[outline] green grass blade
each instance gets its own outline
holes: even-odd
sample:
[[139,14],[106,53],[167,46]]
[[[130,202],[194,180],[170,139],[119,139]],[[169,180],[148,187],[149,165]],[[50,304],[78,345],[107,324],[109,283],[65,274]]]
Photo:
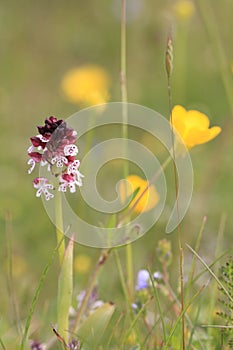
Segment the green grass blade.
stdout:
[[143,306],[137,314],[133,320],[123,339],[123,344],[124,344],[130,335],[130,334],[134,329],[138,320],[139,320],[140,316],[143,315],[144,312],[147,306],[151,301],[153,298],[152,296]]
[[69,310],[72,302],[73,280],[73,248],[74,242],[72,238],[71,238],[67,247],[65,251],[64,257],[62,262],[58,285],[57,311],[57,324],[58,332],[64,339],[66,343],[68,343],[69,315]]
[[[227,249],[210,264],[207,266],[210,268],[214,266],[216,264],[225,256],[232,251],[230,250],[232,249]],[[207,273],[208,269],[206,269],[202,271],[195,276],[192,282],[192,286],[206,271]]]
[[6,350],[6,348],[4,344],[2,339],[1,338],[0,336],[0,344],[3,350]]
[[224,291],[231,302],[233,302],[233,298],[229,293],[228,291],[215,274],[205,262],[195,251],[196,250],[193,250],[187,243],[186,245],[192,253],[196,255],[196,256],[199,260],[206,268],[208,271],[216,281],[218,284]]
[[20,319],[17,302],[16,299],[14,282],[13,275],[12,259],[13,255],[12,242],[12,220],[11,213],[7,211],[5,221],[6,219],[6,248],[7,272],[6,277],[8,294],[10,302],[12,306],[12,310],[14,319],[14,323],[16,324],[18,333],[19,333],[20,338],[21,336],[22,338],[23,330]]
[[163,348],[163,350],[169,349],[168,348],[168,347],[171,341],[173,335],[177,327],[183,316],[187,310],[193,302],[200,294],[205,287],[205,286],[206,285],[202,286],[186,305],[180,314],[171,330],[169,335],[168,336],[165,344]]
[[[152,286],[154,297],[157,303],[158,308],[161,321],[162,327],[163,332],[164,342],[166,342],[166,329],[165,325],[163,312],[159,298],[158,292],[157,288],[156,288],[154,283],[154,279],[152,275],[150,269],[149,271],[150,277],[152,285]],[[156,312],[155,313],[156,315]]]
[[124,315],[122,311],[121,313],[115,321],[114,323],[114,327],[112,327],[111,332],[109,336],[109,338],[106,344],[106,349],[110,349],[110,344],[112,340],[114,335],[114,332],[117,328],[118,330],[118,327]]
[[[201,227],[198,235],[196,240],[195,247],[195,251],[198,251],[200,247],[201,240],[203,236],[204,231],[207,219],[206,215],[203,219]],[[189,288],[192,282],[194,274],[195,269],[196,257],[197,256],[193,255],[192,263],[191,265],[190,272],[188,278],[188,288],[187,288],[189,291]]]
[[45,278],[53,262],[53,261],[63,239],[62,240],[58,245],[57,245],[52,254],[50,259],[46,265],[41,276],[40,280],[35,292],[31,305],[28,316],[26,320],[25,328],[20,346],[20,350],[24,350],[25,344],[27,337],[31,321],[35,308],[39,295],[40,292],[44,283]]
[[85,348],[85,350],[92,350],[97,349],[100,342],[103,338],[106,329],[108,325],[115,310],[115,305],[111,303],[106,303],[100,307],[92,314],[88,317],[84,321],[79,328],[77,332],[77,336]]

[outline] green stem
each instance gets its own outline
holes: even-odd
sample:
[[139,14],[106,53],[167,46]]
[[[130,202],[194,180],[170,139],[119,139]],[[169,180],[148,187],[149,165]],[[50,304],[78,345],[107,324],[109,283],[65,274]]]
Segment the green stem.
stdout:
[[65,251],[65,244],[63,231],[63,222],[62,209],[61,192],[57,191],[56,196],[55,203],[55,207],[56,225],[56,232],[57,244],[61,243],[58,250],[60,266],[61,266],[63,259]]
[[78,312],[72,329],[72,333],[76,333],[80,323],[80,322],[85,311],[91,294],[96,282],[100,270],[106,261],[112,249],[110,248],[102,252],[97,264],[96,265],[85,292],[85,295],[78,310]]
[[[195,269],[196,260],[196,256],[194,254],[193,257],[189,274],[188,278],[187,289],[187,293],[188,295],[193,281]],[[195,247],[195,251],[198,252],[200,247],[200,246],[204,231],[207,219],[206,215],[203,219],[201,227],[198,235],[196,240]]]
[[173,42],[171,34],[169,34],[168,38],[166,56],[166,62],[165,60],[167,71],[167,81],[169,110],[171,126],[172,149],[173,153],[173,161],[174,177],[175,187],[176,203],[176,207],[178,219],[178,235],[179,257],[180,279],[181,301],[181,312],[182,318],[181,316],[182,324],[182,350],[185,350],[185,314],[184,309],[185,311],[184,298],[184,283],[183,260],[183,250],[181,236],[180,213],[179,213],[178,190],[178,177],[176,167],[176,160],[175,145],[173,125],[172,106],[172,100],[171,79],[173,67]]
[[[129,137],[128,136],[128,126],[127,124],[128,120],[127,99],[127,90],[126,69],[126,0],[122,0],[122,4],[121,25],[121,71],[120,75],[121,85],[121,97],[123,105],[123,121],[122,136],[125,138]],[[127,161],[126,164],[127,166]]]
[[220,287],[224,291],[226,295],[229,299],[232,303],[233,301],[233,297],[225,287],[218,277],[216,275],[211,269],[200,256],[196,253],[194,249],[192,249],[186,242],[186,245],[189,249],[199,260],[205,267],[211,275],[216,281]]
[[[121,33],[121,63],[120,80],[121,84],[122,108],[122,117],[123,121],[122,132],[122,137],[126,139],[128,138],[128,127],[127,123],[128,119],[127,100],[126,74],[126,0],[122,0],[122,10]],[[105,263],[112,250],[111,248],[101,253],[101,255],[87,286],[84,297],[79,308],[73,327],[72,332],[76,332],[80,324],[80,322],[86,310],[89,298],[94,287],[99,273],[101,269]],[[130,282],[132,289],[133,283],[133,279],[132,258],[131,247],[128,243],[127,248],[127,259],[128,279]],[[124,161],[124,177],[126,178],[128,174],[128,163]],[[127,149],[125,149],[125,154],[127,153]]]
[[134,281],[133,276],[133,262],[132,247],[131,243],[130,243],[126,245],[126,255],[127,273],[128,283],[129,295],[131,301],[133,298]]
[[[126,0],[122,0],[122,4],[121,25],[121,70],[120,75],[121,89],[122,111],[122,117],[123,121],[122,130],[122,136],[124,139],[128,139],[128,113],[127,100],[128,102],[127,95],[127,88],[126,67]],[[128,174],[128,164],[126,160],[124,163],[124,176],[125,178]],[[127,153],[127,149],[125,149],[125,156]]]
[[[111,248],[106,250],[102,253],[98,262],[89,281],[89,283],[86,289],[85,296],[83,299],[78,311],[77,316],[75,320],[72,332],[76,332],[78,328],[83,315],[86,309],[88,302],[89,298],[94,287],[99,273],[101,269],[105,263],[112,250]],[[161,173],[168,165],[172,159],[170,155],[164,162],[161,169],[157,172],[151,180],[149,185],[148,186],[148,187],[153,184]],[[132,260],[131,256],[127,255],[128,258],[129,256],[129,262],[133,261]],[[122,221],[120,221],[117,226],[117,227],[121,225]],[[127,296],[127,303],[129,306],[129,300]],[[128,295],[125,290],[123,287],[125,295]],[[132,276],[133,274],[133,270],[131,270],[132,272]],[[127,247],[130,246],[128,243]]]
[[178,181],[176,167],[176,157],[175,152],[174,137],[172,119],[172,114],[171,93],[171,89],[169,80],[168,79],[169,89],[168,88],[169,96],[169,101],[171,118],[172,130],[172,137],[173,157],[174,178],[175,184],[176,206],[177,213],[178,219],[178,226],[177,228],[178,232],[178,236],[179,258],[180,279],[181,301],[181,310],[182,318],[181,316],[182,326],[182,350],[185,350],[185,316],[184,309],[185,311],[184,298],[184,282],[183,261],[183,249],[181,235],[180,215],[179,214],[178,192]]
[[[121,72],[120,76],[121,80],[121,88],[122,110],[122,117],[123,121],[122,128],[122,139],[128,139],[128,115],[127,96],[126,63],[126,0],[122,0],[121,26]],[[126,248],[126,254],[127,274],[129,293],[132,298],[134,285],[133,276],[133,266],[132,245],[127,243]],[[128,177],[129,170],[128,163],[125,159],[123,168],[124,178]],[[124,152],[127,160],[127,148],[126,145]]]
[[29,330],[29,329],[34,312],[38,299],[40,292],[44,283],[45,278],[53,262],[55,256],[60,247],[60,244],[62,243],[59,243],[52,253],[52,254],[49,261],[46,265],[41,276],[39,283],[36,289],[33,297],[28,315],[26,321],[23,335],[20,346],[19,350],[24,350],[25,348],[25,344]]
[[62,336],[67,343],[68,339],[69,315],[69,309],[71,305],[72,300],[73,266],[73,243],[71,239],[66,250],[63,229],[62,196],[61,192],[57,191],[55,201],[56,228],[56,232],[57,244],[61,243],[60,244],[58,250],[60,270],[59,273],[58,285],[57,302],[57,323],[59,332]]
[[115,254],[115,258],[119,274],[122,287],[124,295],[128,305],[129,310],[131,310],[131,302],[129,294],[127,290],[127,287],[125,282],[124,275],[122,267],[120,260],[119,255],[116,249],[114,252]]
[[74,242],[72,237],[69,242],[66,249],[62,263],[60,271],[58,286],[57,307],[57,323],[58,331],[66,343],[68,343],[69,335],[68,331],[69,329],[69,310],[71,306],[72,302],[73,282],[73,248]]
[[[211,324],[214,323],[214,312],[216,305],[217,295],[218,289],[216,285],[214,285],[211,290],[210,292],[209,299],[210,301],[208,309],[209,310],[207,318],[207,324]],[[215,254],[215,258],[219,256],[220,252],[222,249],[222,241],[225,228],[226,220],[226,216],[224,213],[221,217],[221,219],[216,242]],[[212,329],[210,327],[208,330],[209,339],[211,339],[213,335],[212,333]],[[219,262],[218,262],[215,268],[217,272],[219,269]],[[197,252],[197,249],[194,250]],[[210,343],[209,341],[209,345],[210,347]]]
[[184,103],[185,105],[186,99],[187,94],[186,96],[187,87],[186,89],[187,77],[187,45],[189,37],[189,31],[190,27],[189,25],[189,21],[181,21],[181,23],[178,23],[177,28],[177,32],[176,36],[177,38],[175,48],[175,52],[177,52],[175,70],[176,74],[174,75],[173,84],[174,90],[176,93],[176,100]]

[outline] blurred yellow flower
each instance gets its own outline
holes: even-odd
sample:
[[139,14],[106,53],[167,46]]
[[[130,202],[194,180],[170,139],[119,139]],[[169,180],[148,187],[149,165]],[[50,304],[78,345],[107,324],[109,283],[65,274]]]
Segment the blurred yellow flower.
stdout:
[[139,213],[145,212],[150,210],[154,207],[155,207],[159,200],[159,194],[158,194],[154,185],[149,186],[149,187],[145,192],[136,205],[135,204],[136,202],[147,187],[148,186],[148,182],[147,181],[140,178],[139,176],[135,175],[130,175],[126,177],[127,183],[120,183],[120,187],[119,190],[120,196],[122,203],[125,203],[126,199],[127,199],[133,194],[135,190],[139,188],[139,190],[137,194],[130,204],[129,208],[135,207],[133,209],[134,212]]
[[127,341],[127,344],[131,345],[135,345],[137,341],[137,339],[136,335],[134,331],[131,331],[128,337],[127,338],[126,343]]
[[107,72],[102,68],[96,65],[85,65],[80,67],[69,70],[64,76],[61,83],[61,87],[66,99],[73,103],[79,103],[86,106],[101,104],[107,102],[109,98],[109,92],[108,94],[109,84],[109,78]]
[[[12,262],[12,272],[13,278],[22,278],[20,277],[26,276],[25,275],[27,268],[27,264],[23,256],[16,254],[12,254],[12,258],[11,256]],[[9,265],[8,267],[9,263],[10,262],[6,261],[5,266],[8,274],[9,273],[9,269],[8,271]]]
[[187,148],[191,149],[193,147],[200,144],[203,144],[215,138],[221,131],[220,127],[216,126],[209,128],[210,121],[206,115],[196,110],[190,110],[188,111],[180,105],[176,105],[172,111],[172,123],[174,127],[179,134]]
[[193,2],[189,0],[179,0],[173,7],[175,15],[179,18],[182,19],[187,20],[191,18],[195,11],[195,8]]
[[80,254],[76,256],[74,260],[74,268],[75,272],[82,274],[84,274],[90,270],[91,265],[91,261],[90,257],[85,254]]

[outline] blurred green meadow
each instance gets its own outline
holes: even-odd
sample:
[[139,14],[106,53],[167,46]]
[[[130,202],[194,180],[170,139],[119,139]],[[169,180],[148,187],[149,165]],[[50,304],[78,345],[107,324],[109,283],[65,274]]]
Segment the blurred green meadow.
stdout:
[[[30,137],[37,134],[36,125],[43,125],[45,118],[51,115],[64,119],[86,106],[69,102],[61,89],[61,81],[68,70],[88,64],[100,66],[110,76],[109,101],[121,101],[120,76],[120,0],[85,1],[36,1],[23,0],[19,1],[1,1],[0,6],[0,129],[1,185],[0,208],[0,261],[1,265],[0,276],[1,295],[0,302],[0,337],[12,337],[20,320],[25,321],[35,289],[45,265],[56,245],[55,230],[46,213],[40,199],[36,198],[32,184],[33,176],[27,175],[27,150],[30,145]],[[211,142],[191,150],[194,174],[194,189],[190,207],[182,223],[182,241],[193,246],[205,215],[207,220],[199,254],[209,263],[227,249],[232,253],[233,203],[232,191],[233,171],[232,153],[233,141],[232,133],[233,125],[233,44],[233,1],[227,0],[192,1],[193,7],[190,13],[181,13],[176,6],[179,1],[145,0],[128,0],[127,35],[127,77],[128,101],[154,109],[169,119],[169,109],[167,89],[167,79],[164,64],[167,35],[171,24],[174,38],[174,73],[172,77],[173,104],[180,104],[188,109],[197,109],[209,116],[211,124],[222,127],[222,133]],[[163,213],[161,218],[145,236],[132,244],[135,280],[137,271],[150,265],[154,271],[159,266],[156,251],[157,242],[164,237],[172,241],[173,263],[169,268],[171,281],[177,289],[178,270],[177,239],[176,232],[167,236],[165,232],[167,214]],[[56,323],[56,298],[58,267],[54,261],[44,283],[35,311],[33,321],[33,331],[47,339],[51,333],[50,323]],[[110,256],[99,277],[99,296],[106,301],[113,301],[120,309],[124,309],[124,302],[120,280],[114,257]],[[85,288],[90,274],[100,254],[100,250],[75,244],[75,256],[81,256],[74,270],[74,304],[76,295]],[[113,175],[110,167],[104,172],[106,188],[102,189],[103,193],[110,193],[115,180],[122,176],[122,162],[115,165]],[[142,142],[156,154],[156,140],[132,128],[129,132],[131,137]],[[166,210],[171,209],[175,199],[173,166],[166,170],[169,192]],[[80,145],[79,160],[83,158],[85,151],[85,139]],[[125,249],[120,247],[119,251],[124,271],[125,261]],[[166,151],[158,149],[160,162],[166,158]],[[185,247],[185,261],[190,261],[192,255]],[[85,216],[85,204],[80,200],[80,213]],[[9,281],[9,265],[12,261],[13,280]],[[209,288],[203,292],[203,299],[208,298]],[[222,237],[218,241],[219,233],[222,229]],[[190,268],[184,265],[185,272]]]

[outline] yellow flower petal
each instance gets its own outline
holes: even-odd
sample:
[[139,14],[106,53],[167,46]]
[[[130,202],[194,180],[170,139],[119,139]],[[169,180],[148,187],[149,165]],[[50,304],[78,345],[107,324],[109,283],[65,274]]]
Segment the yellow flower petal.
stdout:
[[216,137],[221,131],[221,128],[216,126],[209,129],[201,131],[202,130],[195,131],[194,129],[191,133],[190,131],[190,136],[189,143],[193,143],[191,147],[195,146],[197,144],[203,144],[210,141]]
[[186,110],[182,107],[183,106],[177,105],[173,108],[172,113],[172,123],[173,125],[179,133],[180,135],[184,135],[184,134],[186,130],[186,125],[185,121],[186,115]]
[[186,122],[187,127],[192,128],[192,127],[196,127],[201,129],[205,129],[209,127],[210,121],[209,123],[209,118],[204,114],[198,111],[194,110],[189,110],[191,111],[187,111]]
[[172,122],[173,126],[179,134],[187,148],[191,148],[197,145],[205,143],[213,139],[221,132],[221,128],[216,126],[209,129],[209,123],[210,125],[209,119],[206,115],[198,111],[194,110],[186,111],[182,106],[178,105],[173,108],[172,113]]
[[135,205],[136,202],[140,196],[144,191],[148,185],[148,182],[140,178],[139,176],[135,175],[130,175],[126,177],[127,183],[121,183],[120,186],[120,196],[122,203],[125,203],[126,199],[128,199],[130,195],[132,195],[136,189],[140,188],[139,189],[138,193],[130,204],[130,208],[134,207],[134,212],[139,213],[145,212],[150,210],[155,207],[159,200],[159,194],[158,194],[154,185],[149,186],[149,188],[148,188],[140,199],[138,203]]

